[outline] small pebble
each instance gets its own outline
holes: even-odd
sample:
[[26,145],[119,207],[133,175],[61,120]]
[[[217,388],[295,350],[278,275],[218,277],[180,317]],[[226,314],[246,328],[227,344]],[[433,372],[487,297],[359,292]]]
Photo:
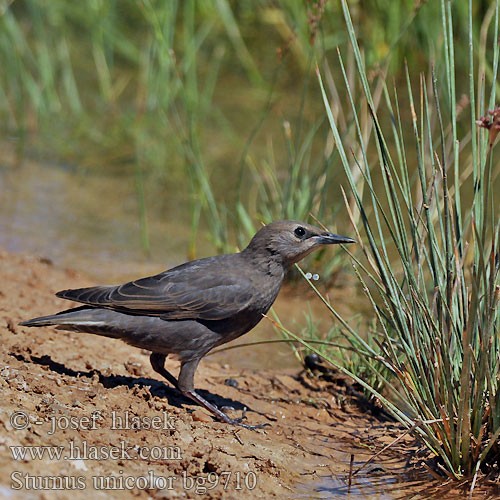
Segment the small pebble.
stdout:
[[237,386],[239,385],[237,380],[231,378],[227,378],[226,380],[225,378],[224,384],[231,387],[235,388],[239,387]]
[[308,369],[312,370],[316,369],[320,360],[319,356],[315,353],[306,356],[304,360],[305,365]]

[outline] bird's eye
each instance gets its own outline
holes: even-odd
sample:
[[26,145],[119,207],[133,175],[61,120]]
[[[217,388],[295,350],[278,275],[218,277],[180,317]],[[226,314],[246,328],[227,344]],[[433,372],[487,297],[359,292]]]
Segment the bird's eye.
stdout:
[[302,238],[306,233],[305,229],[302,227],[297,227],[294,232],[294,233],[298,238]]

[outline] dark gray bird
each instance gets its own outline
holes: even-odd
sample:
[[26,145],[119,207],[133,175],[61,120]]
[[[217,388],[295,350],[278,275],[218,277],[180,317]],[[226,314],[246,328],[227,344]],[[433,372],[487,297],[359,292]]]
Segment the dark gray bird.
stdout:
[[[56,296],[85,304],[80,307],[66,310],[54,315],[36,318],[20,323],[23,327],[58,325],[58,329],[90,333],[120,339],[134,346],[152,351],[150,358],[153,369],[164,377],[185,395],[203,406],[223,422],[247,426],[230,418],[223,412],[200,396],[194,389],[194,375],[201,358],[215,347],[230,341],[250,331],[268,311],[276,298],[288,269],[315,249],[324,245],[339,243],[351,243],[356,240],[327,232],[305,223],[287,220],[274,222],[260,229],[244,250],[238,253],[215,256],[185,263],[162,273],[116,286],[100,286],[60,291]],[[164,364],[167,355],[175,355],[182,362],[178,380],[164,368]]]

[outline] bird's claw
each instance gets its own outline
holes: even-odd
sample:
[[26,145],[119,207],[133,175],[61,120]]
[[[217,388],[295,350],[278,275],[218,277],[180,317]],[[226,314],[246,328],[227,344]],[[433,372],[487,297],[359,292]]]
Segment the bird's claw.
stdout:
[[250,430],[254,430],[261,429],[267,426],[269,426],[272,424],[266,423],[254,425],[251,425],[243,423],[243,419],[244,421],[247,417],[246,416],[247,409],[245,406],[242,411],[242,416],[238,418],[233,419],[225,415],[224,421],[229,424],[234,425],[245,428]]
[[247,408],[248,407],[244,406],[242,411],[242,415],[239,419],[235,419],[240,422],[241,422],[248,417],[246,417]]
[[235,425],[251,430],[255,430],[264,428],[267,426],[271,426],[271,424],[266,422],[266,423],[259,424],[255,425],[251,425],[245,424],[241,422],[241,419],[235,419],[230,423],[234,425]]

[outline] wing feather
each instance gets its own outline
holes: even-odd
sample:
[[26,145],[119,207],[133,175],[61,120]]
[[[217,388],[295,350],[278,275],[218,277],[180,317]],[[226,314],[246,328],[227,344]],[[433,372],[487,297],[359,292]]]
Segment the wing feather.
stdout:
[[159,316],[165,319],[187,319],[218,320],[228,318],[248,307],[256,291],[252,282],[242,269],[240,262],[233,262],[235,254],[209,258],[187,263],[157,275],[133,281],[117,286],[100,286],[78,289],[64,290],[55,294],[59,297],[94,306],[146,315]]

